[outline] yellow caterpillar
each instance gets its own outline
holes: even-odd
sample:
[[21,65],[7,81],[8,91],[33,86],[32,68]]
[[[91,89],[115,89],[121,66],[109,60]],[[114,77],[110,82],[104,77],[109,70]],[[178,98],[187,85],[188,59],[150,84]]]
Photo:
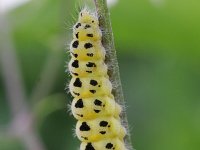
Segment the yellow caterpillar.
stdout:
[[126,132],[125,128],[122,125],[119,116],[122,110],[121,106],[115,102],[114,97],[112,94],[112,85],[109,79],[107,72],[107,66],[104,61],[106,53],[104,48],[101,43],[102,33],[99,27],[99,22],[97,16],[85,9],[80,12],[78,22],[74,25],[73,30],[73,39],[70,45],[70,49],[71,59],[69,63],[69,70],[72,77],[69,86],[70,92],[74,98],[71,107],[72,113],[74,117],[78,120],[76,127],[76,134],[82,143],[79,150],[126,150],[124,139]]

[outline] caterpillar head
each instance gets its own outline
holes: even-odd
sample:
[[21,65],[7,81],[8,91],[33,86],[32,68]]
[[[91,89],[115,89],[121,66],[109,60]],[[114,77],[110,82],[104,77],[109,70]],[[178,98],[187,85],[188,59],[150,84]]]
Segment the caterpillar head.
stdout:
[[98,19],[94,14],[90,12],[86,9],[83,9],[80,13],[78,22],[74,25],[73,30],[73,35],[74,39],[76,39],[82,41],[88,40],[92,40],[96,41],[101,40],[102,34],[101,30],[99,28],[99,23]]
[[95,26],[99,26],[99,22],[97,16],[95,16],[95,14],[90,12],[86,9],[83,9],[79,14],[79,22],[90,24]]

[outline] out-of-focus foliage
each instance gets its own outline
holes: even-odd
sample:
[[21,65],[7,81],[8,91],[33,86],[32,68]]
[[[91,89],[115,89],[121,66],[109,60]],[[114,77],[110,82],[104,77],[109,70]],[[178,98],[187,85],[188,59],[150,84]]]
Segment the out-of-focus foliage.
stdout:
[[[129,121],[132,133],[134,148],[140,150],[200,150],[200,41],[200,21],[199,17],[200,11],[200,1],[196,0],[120,0],[117,4],[111,8],[111,16],[116,46],[118,54],[121,75],[125,98],[127,102],[127,109]],[[11,24],[14,43],[21,68],[26,90],[28,97],[27,101],[36,118],[35,123],[38,132],[47,150],[74,150],[78,148],[79,143],[77,139],[73,137],[73,129],[75,125],[75,120],[67,112],[67,105],[73,99],[65,93],[64,89],[69,77],[65,72],[65,61],[69,60],[65,51],[71,35],[69,28],[72,24],[74,15],[79,2],[71,0],[35,0],[11,12],[8,18]],[[12,117],[5,90],[2,74],[0,72],[0,130],[6,128],[11,121]],[[4,137],[0,136],[0,149],[5,150],[24,150],[23,142],[14,137]],[[49,60],[53,60],[49,68],[50,72],[46,79],[51,86],[50,90],[48,84],[41,89],[43,90],[48,89],[48,92],[37,99],[32,98],[35,87],[45,79],[41,77],[41,73],[48,65]],[[55,76],[51,77],[52,72]]]

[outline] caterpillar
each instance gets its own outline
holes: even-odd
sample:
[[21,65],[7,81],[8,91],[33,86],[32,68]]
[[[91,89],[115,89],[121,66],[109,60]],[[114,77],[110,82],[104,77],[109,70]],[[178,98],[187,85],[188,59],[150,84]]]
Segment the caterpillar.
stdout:
[[100,30],[98,18],[96,14],[91,12],[87,9],[80,10],[78,21],[73,27],[73,39],[70,45],[70,51],[71,59],[68,65],[69,71],[72,77],[69,85],[69,89],[71,94],[74,98],[71,105],[72,115],[77,119],[76,130],[76,134],[78,138],[81,142],[80,150],[127,150],[124,142],[124,138],[126,134],[126,129],[122,124],[120,118],[120,114],[122,110],[121,106],[115,101],[112,92],[113,85],[112,84],[107,73],[108,68],[105,62],[106,51],[101,42],[102,38],[102,31]]

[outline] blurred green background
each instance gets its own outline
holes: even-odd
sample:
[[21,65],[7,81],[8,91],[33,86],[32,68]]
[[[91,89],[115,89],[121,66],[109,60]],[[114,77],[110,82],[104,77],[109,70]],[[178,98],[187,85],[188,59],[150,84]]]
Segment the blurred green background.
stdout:
[[[116,4],[110,7],[112,23],[120,68],[121,76],[126,103],[129,122],[134,149],[141,150],[200,150],[200,8],[200,0],[119,0]],[[65,72],[65,62],[69,59],[67,51],[67,45],[72,38],[70,29],[75,21],[77,10],[80,2],[71,0],[33,0],[11,11],[3,17],[1,14],[0,55],[0,144],[0,150],[76,150],[79,146],[79,141],[73,137],[73,131],[75,124],[75,119],[69,115],[67,105],[72,99],[69,94],[67,95],[64,89],[67,82],[70,78]]]

